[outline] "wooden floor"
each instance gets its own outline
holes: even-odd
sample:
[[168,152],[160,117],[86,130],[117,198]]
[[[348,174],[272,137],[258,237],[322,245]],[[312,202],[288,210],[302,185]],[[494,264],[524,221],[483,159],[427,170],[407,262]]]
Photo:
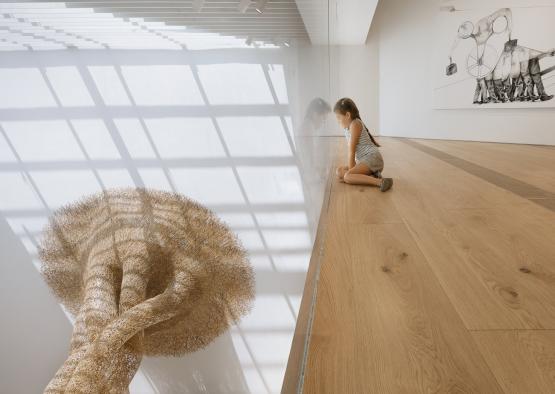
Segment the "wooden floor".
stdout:
[[[302,387],[303,393],[505,393],[526,394],[555,393],[555,209],[550,209],[549,200],[555,196],[555,149],[547,147],[381,138],[386,167],[383,175],[395,178],[394,189],[382,194],[375,188],[332,182],[328,205],[322,214],[328,218],[317,286],[317,295]],[[344,162],[345,142],[338,138],[337,157]],[[526,187],[537,191],[526,196]]]

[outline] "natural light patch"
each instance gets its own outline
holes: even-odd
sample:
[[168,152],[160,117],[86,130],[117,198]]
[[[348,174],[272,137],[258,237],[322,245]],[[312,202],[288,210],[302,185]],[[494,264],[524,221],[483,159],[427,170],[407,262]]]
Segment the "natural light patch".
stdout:
[[211,118],[205,117],[173,118],[144,119],[156,147],[162,158],[199,158],[222,157],[226,155]]
[[[280,365],[268,366],[262,366],[261,372],[266,382],[272,393],[279,393],[282,387],[284,377],[286,368],[286,362]],[[292,337],[292,333],[288,335]]]
[[162,169],[158,168],[139,168],[138,171],[141,178],[143,182],[145,187],[155,189],[167,191],[174,192],[166,175]]
[[81,142],[89,158],[95,160],[121,159],[121,157],[103,120],[99,119],[79,119],[75,120],[72,120],[71,123]]
[[296,139],[294,138],[295,134],[293,129],[293,125],[291,116],[284,116],[285,119],[287,127],[287,131],[289,135],[290,140],[291,140],[293,145],[293,149],[297,150],[296,149]]
[[242,366],[243,373],[248,387],[251,393],[269,393],[268,389],[259,372],[257,368],[253,365],[254,366]]
[[102,184],[106,189],[112,188],[133,187],[137,187],[130,175],[128,170],[124,169],[103,169],[97,171],[101,180]]
[[305,211],[293,211],[289,212],[285,211],[281,211],[279,212],[260,212],[256,213],[256,217],[258,224],[262,227],[297,227],[306,228],[308,225],[308,221],[307,216]]
[[291,346],[292,336],[287,332],[269,332],[267,333],[245,333],[245,339],[247,344],[251,349],[254,356],[255,362],[261,365],[268,364],[281,365],[285,366],[287,362]]
[[272,254],[273,259],[276,267],[278,271],[289,272],[301,272],[305,273],[307,272],[311,256],[309,251],[302,253],[280,253]]
[[288,295],[289,301],[290,302],[295,313],[295,320],[296,318],[297,320],[300,309],[300,308],[302,301],[302,295],[300,294],[298,295]]
[[216,167],[212,168],[175,168],[169,169],[178,191],[204,204],[240,204],[244,202],[237,180],[231,168],[227,167]]
[[218,118],[218,123],[230,152],[234,156],[259,157],[267,157],[272,156],[277,157],[292,156],[292,152],[282,123],[280,118],[276,116],[268,116],[266,117],[222,117]]
[[56,102],[47,85],[40,71],[36,68],[0,68],[0,85],[3,92],[0,96],[0,108],[27,108],[50,107],[57,107]]
[[138,66],[121,66],[122,72],[135,104],[148,106],[161,105],[200,105],[204,104],[198,87],[191,70],[190,66],[184,65],[142,65]]
[[239,362],[243,365],[255,365],[244,342],[235,326],[231,330],[230,334],[233,344],[234,350]]
[[250,259],[250,261],[252,265],[255,270],[263,270],[270,271],[274,270],[272,263],[269,256],[267,254],[263,254],[259,252],[254,253],[253,254],[251,250]]
[[89,106],[93,106],[94,103],[83,80],[76,67],[70,66],[66,66],[62,67],[50,67],[46,68],[46,74],[52,86],[54,91],[62,106],[67,107]]
[[238,171],[242,182],[246,190],[247,195],[250,201],[254,203],[286,203],[303,202],[304,198],[299,170],[296,166],[278,166],[274,167],[268,166],[246,167],[238,167]]
[[235,232],[241,241],[244,247],[250,251],[257,251],[264,250],[264,245],[261,237],[258,231],[254,230],[236,230]]
[[250,330],[258,330],[265,329],[270,330],[274,329],[276,330],[289,329],[293,330],[295,326],[295,320],[292,315],[291,310],[285,298],[281,295],[263,294],[259,294],[256,299],[253,307],[251,311],[239,324],[240,328],[247,332]]
[[273,249],[310,249],[312,245],[310,235],[307,230],[295,230],[290,229],[286,230],[263,230],[262,232],[267,245]]
[[50,171],[43,170],[39,171],[32,171],[30,174],[47,204],[51,209],[55,209],[79,199],[90,194],[96,193],[102,190],[92,171],[93,170],[66,170]]
[[38,254],[37,246],[33,238],[26,236],[20,236],[19,239],[21,243],[24,247],[29,255],[32,256],[37,256]]
[[25,121],[3,122],[2,125],[15,149],[20,158],[24,161],[30,161],[34,162],[43,161],[61,161],[84,160],[85,157],[76,140],[67,122],[62,120],[46,120],[42,121]]
[[16,162],[17,160],[3,134],[4,133],[0,133],[0,162]]
[[36,194],[35,194],[31,184],[25,175],[18,171],[0,172],[0,183],[2,186],[2,191],[0,194],[0,210],[6,211],[13,210],[24,210],[39,209],[43,207],[42,203]]
[[132,118],[124,118],[120,119],[114,119],[114,122],[122,138],[131,157],[135,159],[148,158],[155,158],[156,155],[141,123],[138,119]]
[[286,77],[285,79],[284,66],[281,64],[271,64],[268,68],[269,75],[276,95],[280,104],[288,104],[289,100],[287,90]]
[[214,105],[235,105],[258,104],[273,104],[274,102],[265,76],[261,65],[255,64],[226,63],[222,64],[199,65],[198,70],[201,81],[208,97],[208,101]]
[[131,102],[119,76],[114,66],[88,66],[89,71],[103,100],[105,105],[112,106],[126,106],[131,105]]
[[251,214],[249,213],[241,213],[226,212],[222,213],[218,213],[217,216],[229,226],[235,229],[246,228],[251,228],[255,227],[255,224]]
[[13,232],[17,235],[25,235],[29,233],[36,234],[40,233],[48,222],[48,218],[44,216],[25,216],[21,217],[16,217],[6,218],[6,220],[10,226]]

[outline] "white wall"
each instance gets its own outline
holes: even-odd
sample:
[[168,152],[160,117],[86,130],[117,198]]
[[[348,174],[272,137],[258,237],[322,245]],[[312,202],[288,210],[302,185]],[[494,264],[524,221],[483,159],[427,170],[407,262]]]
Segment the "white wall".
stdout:
[[[339,46],[331,46],[331,63],[332,79],[331,87],[332,107],[336,100],[342,97],[349,97],[353,99],[357,105],[361,114],[362,119],[370,130],[379,135],[379,74],[378,41],[370,41],[365,45]],[[341,133],[341,130],[335,125],[337,130]]]
[[382,0],[377,9],[371,33],[368,39],[367,45],[379,44],[379,127],[381,135],[441,139],[452,139],[484,141],[555,145],[555,111],[551,109],[492,109],[436,110],[432,109],[433,88],[433,79],[431,74],[434,45],[434,20],[439,14],[439,2],[435,0]]

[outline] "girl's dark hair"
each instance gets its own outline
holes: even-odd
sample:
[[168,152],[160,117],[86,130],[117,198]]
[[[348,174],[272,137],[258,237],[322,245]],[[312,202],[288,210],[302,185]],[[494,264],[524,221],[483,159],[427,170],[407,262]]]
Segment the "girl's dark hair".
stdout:
[[[334,107],[334,112],[337,112],[343,115],[345,115],[349,112],[353,120],[358,118],[362,122],[359,111],[356,105],[352,99],[348,98],[342,98],[337,101]],[[380,146],[376,141],[367,128],[366,127],[371,140],[376,146]]]

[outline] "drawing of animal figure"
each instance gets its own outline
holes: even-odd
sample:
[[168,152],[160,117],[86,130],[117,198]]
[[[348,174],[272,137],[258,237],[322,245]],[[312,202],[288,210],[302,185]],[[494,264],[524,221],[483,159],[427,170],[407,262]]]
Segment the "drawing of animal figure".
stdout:
[[517,40],[508,40],[493,70],[482,78],[478,79],[474,99],[475,104],[487,103],[492,102],[497,103],[511,101],[544,101],[551,100],[554,96],[547,93],[541,77],[555,68],[551,67],[542,71],[538,60],[548,56],[555,56],[555,48],[545,52],[517,45]]

